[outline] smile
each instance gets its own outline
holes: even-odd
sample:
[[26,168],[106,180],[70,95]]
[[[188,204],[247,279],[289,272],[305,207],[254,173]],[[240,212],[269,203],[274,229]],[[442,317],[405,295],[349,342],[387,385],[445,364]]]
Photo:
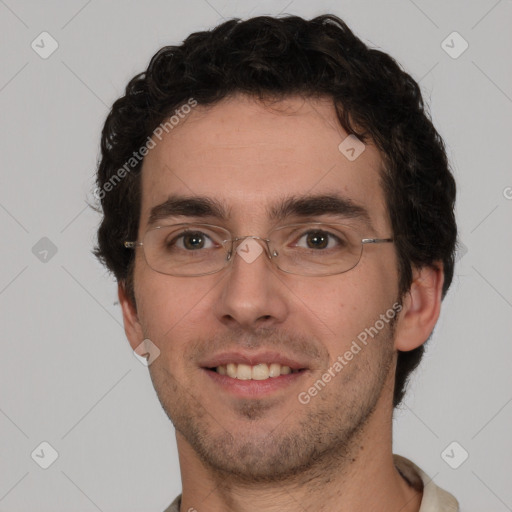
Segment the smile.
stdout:
[[234,379],[245,380],[266,380],[270,378],[276,378],[282,375],[287,375],[291,373],[299,373],[300,369],[293,370],[288,366],[277,363],[272,363],[268,364],[264,363],[260,363],[255,365],[229,363],[225,365],[221,365],[211,369],[222,375],[224,375]]

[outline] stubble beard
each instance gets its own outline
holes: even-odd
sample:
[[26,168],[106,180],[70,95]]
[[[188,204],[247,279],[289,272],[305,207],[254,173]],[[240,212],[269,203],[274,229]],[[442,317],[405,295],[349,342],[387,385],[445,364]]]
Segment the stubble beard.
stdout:
[[184,389],[164,366],[154,364],[150,367],[151,377],[161,405],[176,429],[196,453],[205,466],[222,479],[228,479],[239,484],[300,482],[304,484],[313,479],[321,478],[328,479],[328,474],[335,466],[340,472],[349,466],[358,448],[366,426],[376,409],[395,359],[393,347],[394,322],[390,322],[375,338],[371,340],[337,376],[307,404],[301,405],[297,399],[294,411],[283,418],[280,424],[272,428],[270,432],[257,428],[257,423],[273,413],[273,400],[240,400],[232,413],[239,419],[245,419],[247,427],[236,432],[226,424],[226,420],[197,399],[192,392]]

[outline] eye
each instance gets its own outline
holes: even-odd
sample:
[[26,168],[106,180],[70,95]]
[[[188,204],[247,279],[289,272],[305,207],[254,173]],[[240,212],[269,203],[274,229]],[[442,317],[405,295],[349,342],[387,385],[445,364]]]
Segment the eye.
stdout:
[[335,235],[323,230],[310,230],[302,235],[293,246],[311,249],[330,249],[344,245],[341,239]]
[[184,250],[191,251],[203,249],[210,249],[216,246],[215,245],[210,237],[204,233],[200,231],[186,231],[177,236],[170,241],[167,245],[170,247],[175,246],[179,248]]

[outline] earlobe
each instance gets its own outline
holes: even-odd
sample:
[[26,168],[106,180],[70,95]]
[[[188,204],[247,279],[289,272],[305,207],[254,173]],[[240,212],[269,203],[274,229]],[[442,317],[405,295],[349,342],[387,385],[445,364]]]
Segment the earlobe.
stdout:
[[444,279],[445,278],[441,262],[435,266],[413,270],[413,280],[409,292],[404,296],[403,307],[396,330],[395,343],[395,349],[402,351],[410,351],[422,345],[430,336],[439,317],[442,297],[442,290]]
[[133,350],[135,350],[144,339],[142,328],[139,321],[136,306],[128,294],[124,283],[118,283],[118,297],[122,310],[125,333]]

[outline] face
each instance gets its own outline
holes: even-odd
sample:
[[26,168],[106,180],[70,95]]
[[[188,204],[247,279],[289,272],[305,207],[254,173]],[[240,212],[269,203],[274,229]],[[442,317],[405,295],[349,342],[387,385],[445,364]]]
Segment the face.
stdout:
[[[160,349],[160,356],[148,367],[161,404],[175,426],[179,442],[209,467],[251,481],[277,480],[312,465],[329,454],[348,454],[350,444],[383,403],[391,403],[394,357],[393,336],[389,312],[398,297],[397,261],[393,243],[365,245],[359,265],[344,274],[316,277],[287,274],[275,268],[265,252],[251,262],[237,254],[222,272],[198,277],[177,277],[158,273],[148,266],[142,250],[137,250],[134,277],[138,333],[130,337],[134,346],[147,337]],[[328,100],[306,100],[293,97],[269,107],[240,94],[206,108],[198,106],[145,156],[142,174],[142,199],[139,241],[152,226],[182,223],[205,223],[219,225],[235,236],[253,235],[265,238],[275,226],[309,221],[345,223],[357,230],[363,239],[392,237],[379,176],[382,163],[378,151],[371,144],[352,162],[337,148],[347,135],[339,125],[333,106]],[[189,207],[179,202],[180,198],[200,200],[216,207]],[[275,375],[265,379],[266,371],[260,364],[266,364]],[[227,364],[237,379],[223,374]],[[363,345],[361,333],[373,327]],[[321,200],[325,196],[339,198],[339,202]],[[282,209],[283,204],[300,206]],[[349,211],[343,204],[355,207]]]

